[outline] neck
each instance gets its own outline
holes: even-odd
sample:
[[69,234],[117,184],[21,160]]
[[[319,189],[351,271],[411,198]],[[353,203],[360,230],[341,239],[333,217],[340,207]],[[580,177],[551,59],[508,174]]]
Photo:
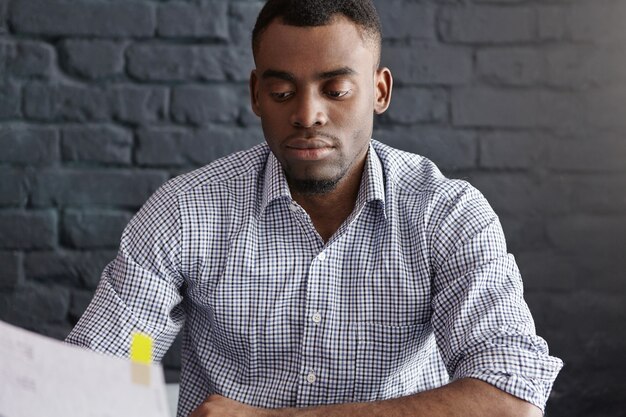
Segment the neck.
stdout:
[[360,186],[364,163],[364,161],[354,172],[341,179],[333,190],[322,194],[303,194],[291,189],[292,197],[309,215],[318,233],[325,243],[328,241],[344,222],[352,212],[355,206]]

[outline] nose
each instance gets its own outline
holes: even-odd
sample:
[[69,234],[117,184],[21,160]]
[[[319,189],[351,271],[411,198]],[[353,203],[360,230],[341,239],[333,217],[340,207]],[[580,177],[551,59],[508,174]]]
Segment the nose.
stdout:
[[326,125],[328,119],[325,110],[323,100],[322,98],[311,92],[302,92],[294,101],[294,107],[290,119],[292,126],[303,128],[320,127]]

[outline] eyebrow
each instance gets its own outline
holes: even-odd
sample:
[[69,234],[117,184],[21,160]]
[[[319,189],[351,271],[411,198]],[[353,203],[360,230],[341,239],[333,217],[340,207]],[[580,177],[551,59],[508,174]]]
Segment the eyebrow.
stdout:
[[[324,80],[331,79],[336,77],[356,75],[357,73],[355,70],[349,67],[343,67],[337,69],[321,73],[316,76],[317,79]],[[262,75],[262,79],[276,78],[290,82],[296,82],[296,78],[294,74],[289,72],[269,69],[264,71]]]

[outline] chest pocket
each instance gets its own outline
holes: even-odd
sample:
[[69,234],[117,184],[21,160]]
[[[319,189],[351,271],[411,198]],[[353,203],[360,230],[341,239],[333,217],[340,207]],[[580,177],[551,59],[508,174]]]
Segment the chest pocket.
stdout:
[[420,365],[425,362],[426,356],[430,354],[429,344],[432,338],[432,332],[429,324],[393,325],[388,325],[373,323],[357,323],[357,330],[358,340],[355,366],[356,370],[354,396],[354,401],[370,401],[386,399],[413,394],[420,389]]

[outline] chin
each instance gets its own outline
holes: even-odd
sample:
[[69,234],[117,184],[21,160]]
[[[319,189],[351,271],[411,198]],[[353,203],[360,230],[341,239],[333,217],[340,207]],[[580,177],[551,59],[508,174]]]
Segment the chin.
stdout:
[[300,194],[315,195],[321,195],[333,191],[336,187],[341,178],[342,177],[331,179],[293,179],[288,182],[292,190]]

